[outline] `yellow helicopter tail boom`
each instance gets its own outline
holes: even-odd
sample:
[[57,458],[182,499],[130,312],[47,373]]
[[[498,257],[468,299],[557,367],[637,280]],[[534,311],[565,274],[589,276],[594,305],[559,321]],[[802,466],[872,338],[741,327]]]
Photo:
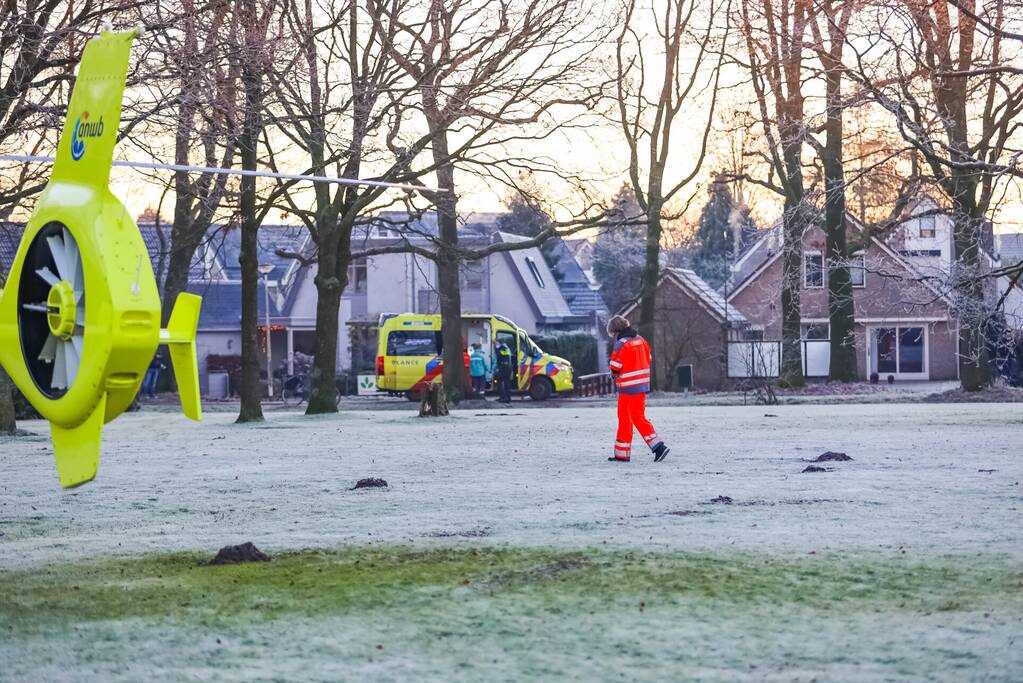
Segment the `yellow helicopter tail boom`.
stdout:
[[106,393],[102,393],[99,398],[99,402],[91,414],[81,424],[71,427],[51,423],[51,432],[60,485],[65,488],[72,488],[91,481],[97,474],[100,452],[106,400]]
[[178,388],[182,409],[186,417],[197,421],[201,419],[201,407],[196,348],[196,336],[202,300],[199,296],[182,292],[177,298],[166,328],[160,331],[160,342],[168,345],[173,369]]

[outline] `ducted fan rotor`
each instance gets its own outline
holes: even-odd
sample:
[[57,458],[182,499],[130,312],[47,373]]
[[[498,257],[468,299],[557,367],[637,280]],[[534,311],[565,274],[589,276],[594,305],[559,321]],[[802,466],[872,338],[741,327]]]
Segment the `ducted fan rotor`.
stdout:
[[83,353],[86,304],[83,265],[78,244],[67,227],[58,222],[51,222],[37,233],[28,251],[22,272],[19,290],[19,328],[25,360],[31,375],[40,391],[53,399],[62,395],[73,385],[79,371]]

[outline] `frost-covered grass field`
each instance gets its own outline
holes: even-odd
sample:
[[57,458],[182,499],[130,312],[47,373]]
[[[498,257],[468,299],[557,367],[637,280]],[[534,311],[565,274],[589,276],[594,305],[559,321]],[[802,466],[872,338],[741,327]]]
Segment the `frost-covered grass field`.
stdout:
[[[444,419],[420,420],[410,410],[360,411],[322,419],[275,412],[263,426],[235,426],[231,414],[212,414],[199,426],[174,415],[143,411],[109,425],[99,480],[75,491],[59,491],[43,423],[22,425],[41,436],[0,441],[0,680],[286,680],[477,681],[557,680],[864,681],[1023,681],[1023,409],[1013,404],[905,404],[750,407],[652,407],[650,416],[674,450],[657,466],[640,450],[629,465],[606,463],[613,430],[611,407],[568,406],[555,409],[462,410]],[[204,564],[222,545],[251,541],[276,557],[272,562],[215,568]],[[826,450],[847,452],[854,460],[824,464],[832,471],[801,474],[809,459]],[[350,490],[358,478],[386,478],[388,488]]]

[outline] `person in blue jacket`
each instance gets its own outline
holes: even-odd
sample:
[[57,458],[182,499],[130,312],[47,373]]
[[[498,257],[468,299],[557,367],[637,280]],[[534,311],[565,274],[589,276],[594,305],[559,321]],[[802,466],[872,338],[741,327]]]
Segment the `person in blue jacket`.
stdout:
[[470,358],[470,372],[473,392],[480,397],[483,397],[486,389],[487,360],[479,343],[473,343]]

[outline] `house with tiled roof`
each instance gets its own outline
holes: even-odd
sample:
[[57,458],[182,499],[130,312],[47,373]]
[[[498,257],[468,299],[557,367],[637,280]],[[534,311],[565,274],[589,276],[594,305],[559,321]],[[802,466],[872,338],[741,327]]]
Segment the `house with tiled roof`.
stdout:
[[[569,287],[564,293],[538,247],[517,250],[497,252],[479,262],[464,264],[461,285],[462,308],[465,313],[495,313],[512,319],[530,334],[593,328],[594,319],[590,309],[569,304],[576,298]],[[315,342],[316,300],[316,248],[307,230],[300,226],[262,225],[257,239],[259,264],[271,267],[259,282],[257,295],[258,315],[263,334],[269,324],[273,369],[293,373],[296,353],[313,354]],[[409,252],[360,258],[350,265],[348,283],[339,308],[338,364],[342,370],[360,364],[358,348],[353,358],[352,331],[374,329],[381,313],[439,313],[439,298],[436,286],[436,267],[430,259]],[[209,355],[239,355],[241,342],[240,327],[241,308],[240,231],[233,225],[213,225],[194,256],[189,273],[188,291],[204,297],[197,342],[201,375],[204,382]],[[435,213],[412,216],[399,212],[383,212],[357,227],[352,251],[406,243],[431,250],[438,234]],[[517,242],[525,238],[495,230],[499,214],[469,214],[462,220],[460,242],[467,247],[480,247],[496,242]],[[170,223],[149,220],[139,225],[157,279],[162,281],[170,254]],[[10,267],[24,227],[20,223],[0,223],[0,267]]]
[[[863,225],[847,214],[846,225],[848,242],[863,246],[850,257],[849,265],[853,288],[854,336],[849,342],[855,346],[859,376],[866,379],[876,372],[882,378],[929,380],[953,380],[958,378],[958,347],[956,319],[938,273],[949,256],[945,241],[951,230],[947,216],[937,216],[937,226],[932,231],[929,220],[923,233],[919,226],[908,220],[906,229],[883,239],[868,234]],[[775,344],[781,341],[781,293],[782,273],[781,226],[778,222],[735,264],[727,290],[727,302],[747,316],[756,339]],[[806,230],[800,247],[802,260],[800,302],[804,373],[808,377],[827,377],[830,360],[830,332],[824,231],[817,225]]]
[[[658,388],[665,390],[698,390],[711,391],[723,389],[729,384],[729,341],[743,338],[750,325],[746,317],[692,270],[679,268],[664,268],[659,279],[656,299],[653,368]],[[634,322],[638,319],[638,302],[628,305],[621,313]]]

